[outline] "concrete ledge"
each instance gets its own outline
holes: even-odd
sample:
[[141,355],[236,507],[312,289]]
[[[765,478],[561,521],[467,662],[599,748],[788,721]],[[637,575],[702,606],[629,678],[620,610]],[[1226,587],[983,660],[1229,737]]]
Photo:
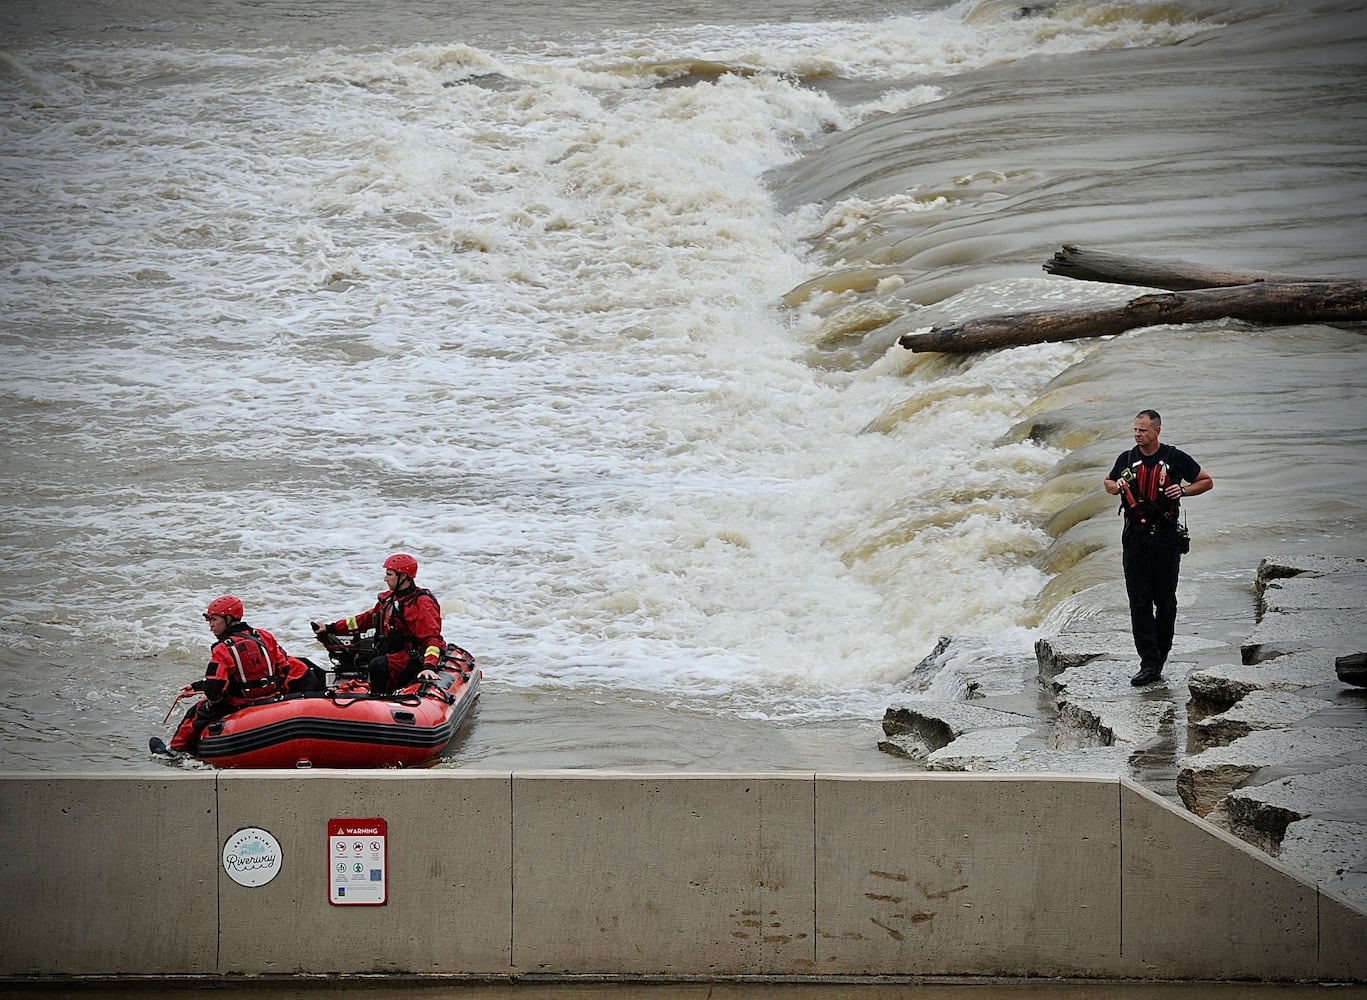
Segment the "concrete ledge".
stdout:
[[165,969],[191,974],[218,972],[217,902],[220,869],[205,856],[217,849],[219,830],[215,782],[179,772],[165,777],[56,777],[46,775],[0,779],[0,837],[7,859],[6,905],[0,908],[0,975],[136,975]]
[[[1281,867],[1241,841],[1123,778],[1108,776],[913,774],[906,775],[481,773],[451,772],[220,772],[148,777],[0,775],[0,832],[11,862],[11,904],[0,911],[0,978],[148,977],[379,973],[430,976],[773,977],[934,976],[1167,979],[1367,980],[1367,913]],[[329,819],[372,817],[388,823],[387,902],[376,906],[337,906],[329,899]],[[280,864],[269,882],[245,887],[225,874],[222,849],[245,828],[264,830],[279,843]]]
[[1243,842],[1169,807],[1151,792],[1127,783],[1121,791],[1123,816],[1124,960],[1132,975],[1163,976],[1162,970],[1179,964],[1194,978],[1228,978],[1231,969],[1240,968],[1243,976],[1259,979],[1284,978],[1286,969],[1316,964],[1316,979],[1342,976],[1363,959],[1335,951],[1323,955],[1320,937],[1321,902],[1328,902],[1313,886],[1295,879]]
[[976,975],[1088,976],[1113,974],[1120,955],[1121,904],[1119,815],[1116,781],[1069,777],[1048,779],[1008,776],[925,775],[911,780],[899,777],[817,778],[817,969],[822,973],[852,975]]
[[[218,835],[197,846],[198,866],[217,873],[221,952],[216,971],[223,973],[337,973],[507,974],[511,951],[511,777],[450,770],[434,781],[428,771],[400,771],[371,773],[225,770],[205,777],[217,786]],[[387,902],[384,906],[333,906],[328,899],[327,821],[332,818],[384,818],[388,821]],[[241,887],[223,873],[218,851],[229,834],[248,826],[270,830],[282,844],[286,864],[272,883],[254,888]]]
[[735,976],[813,972],[811,775],[642,777],[621,775],[514,774],[513,970],[528,973],[572,975]]

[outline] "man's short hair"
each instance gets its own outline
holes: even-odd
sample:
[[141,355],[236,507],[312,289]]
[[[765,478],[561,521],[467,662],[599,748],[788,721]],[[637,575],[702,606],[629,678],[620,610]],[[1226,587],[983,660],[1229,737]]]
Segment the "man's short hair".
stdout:
[[1143,409],[1135,417],[1147,417],[1151,423],[1156,426],[1161,426],[1161,419],[1160,415],[1156,410],[1150,409]]

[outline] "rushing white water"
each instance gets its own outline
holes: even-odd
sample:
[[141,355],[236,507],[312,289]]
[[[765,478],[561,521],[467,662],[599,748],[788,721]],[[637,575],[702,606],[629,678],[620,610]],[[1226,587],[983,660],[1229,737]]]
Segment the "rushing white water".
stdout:
[[[293,652],[310,654],[308,620],[368,607],[389,551],[413,551],[443,604],[449,638],[475,651],[488,677],[474,759],[519,760],[493,749],[528,736],[489,703],[519,703],[518,724],[571,748],[571,766],[632,763],[701,724],[866,725],[942,633],[982,637],[983,655],[1028,656],[1047,586],[1073,563],[1050,558],[1046,519],[1069,500],[1044,487],[1079,440],[1116,440],[1137,405],[1175,405],[1192,426],[1205,409],[1198,400],[1165,403],[1181,372],[1145,380],[1140,400],[1117,342],[1048,345],[962,360],[910,355],[877,339],[882,322],[923,305],[925,318],[1126,297],[1127,291],[1041,278],[1039,247],[1093,236],[1124,245],[1131,231],[1096,190],[1130,169],[1145,208],[1160,210],[1159,162],[1205,154],[1194,138],[1134,149],[1128,120],[1045,118],[1050,99],[1094,106],[1091,74],[1102,59],[1127,86],[1232,38],[1231,68],[1261,55],[1267,36],[1238,34],[1295,8],[1061,3],[1024,18],[1010,4],[961,4],[831,19],[793,3],[739,17],[529,5],[493,18],[412,3],[326,7],[293,22],[288,7],[213,5],[195,22],[133,9],[103,25],[30,4],[9,5],[18,30],[0,58],[4,119],[3,409],[6,417],[0,706],[4,767],[136,764],[172,690],[198,673],[209,638],[198,617],[208,598],[231,591]],[[677,726],[605,751],[575,743],[612,702],[641,703]],[[1314,242],[1317,217],[1356,233],[1361,217],[1327,204],[1299,221],[1287,248],[1351,272],[1338,239]],[[1320,331],[1333,358],[1282,384],[1288,394],[1329,372],[1360,388],[1363,340],[1354,332]],[[1361,483],[1361,417],[1338,405],[1350,475],[1333,492],[1351,498]],[[1019,431],[1063,392],[1075,437]],[[1050,382],[1076,365],[1091,366],[1098,391],[1070,396]],[[1307,177],[1298,212],[1334,190],[1334,150],[1323,150],[1327,180]],[[1110,164],[1070,158],[1100,130],[1119,148]],[[1174,249],[1210,253],[1194,214]],[[1297,95],[1325,84],[1312,68],[1286,70]],[[749,763],[727,747],[671,762]],[[1188,196],[1218,198],[1235,173],[1224,169]],[[1024,227],[1071,216],[1074,227],[1022,237]],[[992,115],[1003,94],[1036,122]],[[1260,420],[1263,406],[1242,393],[1236,421]],[[1278,164],[1278,151],[1246,146],[1262,170]],[[1274,254],[1245,266],[1297,268]],[[1238,558],[1264,544],[1266,517]],[[1031,135],[1028,156],[1000,155]],[[1340,514],[1354,534],[1361,503]],[[1341,169],[1362,171],[1360,145]]]

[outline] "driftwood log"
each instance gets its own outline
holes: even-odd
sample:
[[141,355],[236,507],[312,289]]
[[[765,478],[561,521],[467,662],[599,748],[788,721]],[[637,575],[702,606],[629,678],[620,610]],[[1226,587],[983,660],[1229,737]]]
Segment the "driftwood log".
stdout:
[[1176,290],[1142,295],[1121,305],[999,314],[902,335],[897,343],[914,352],[965,353],[1014,346],[1113,335],[1144,326],[1182,324],[1228,318],[1268,324],[1315,322],[1350,322],[1367,320],[1367,281],[1300,279],[1250,272],[1237,275],[1182,262],[1162,262],[1097,253],[1067,246],[1044,269],[1074,277],[1118,283],[1141,281],[1147,287],[1173,286]]
[[1319,282],[1325,279],[1258,271],[1227,271],[1192,262],[1124,256],[1065,244],[1043,267],[1046,272],[1066,277],[1099,282],[1130,285],[1175,291],[1244,285],[1264,282],[1291,283]]

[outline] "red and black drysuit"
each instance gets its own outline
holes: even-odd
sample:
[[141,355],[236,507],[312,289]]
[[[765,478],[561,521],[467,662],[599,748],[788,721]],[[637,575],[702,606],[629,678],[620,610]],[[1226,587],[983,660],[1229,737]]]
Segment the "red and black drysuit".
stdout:
[[189,688],[203,693],[205,697],[188,710],[169,744],[172,750],[193,751],[199,736],[212,721],[246,705],[271,700],[284,691],[291,674],[305,675],[307,667],[303,662],[287,656],[270,632],[252,628],[244,622],[235,622],[211,648],[211,656],[203,680],[194,682]]
[[1154,454],[1146,457],[1137,446],[1119,455],[1108,477],[1121,485],[1121,510],[1126,518],[1122,537],[1123,565],[1133,636],[1142,674],[1160,675],[1172,646],[1175,627],[1182,538],[1179,531],[1180,501],[1166,497],[1162,491],[1170,484],[1196,481],[1202,467],[1189,455],[1170,445],[1160,445]]
[[412,683],[421,670],[437,670],[446,644],[441,634],[442,622],[439,603],[430,591],[411,585],[405,588],[380,593],[375,606],[366,612],[329,624],[326,631],[340,635],[351,635],[375,629],[377,655],[369,663],[369,678],[372,692],[387,693]]

